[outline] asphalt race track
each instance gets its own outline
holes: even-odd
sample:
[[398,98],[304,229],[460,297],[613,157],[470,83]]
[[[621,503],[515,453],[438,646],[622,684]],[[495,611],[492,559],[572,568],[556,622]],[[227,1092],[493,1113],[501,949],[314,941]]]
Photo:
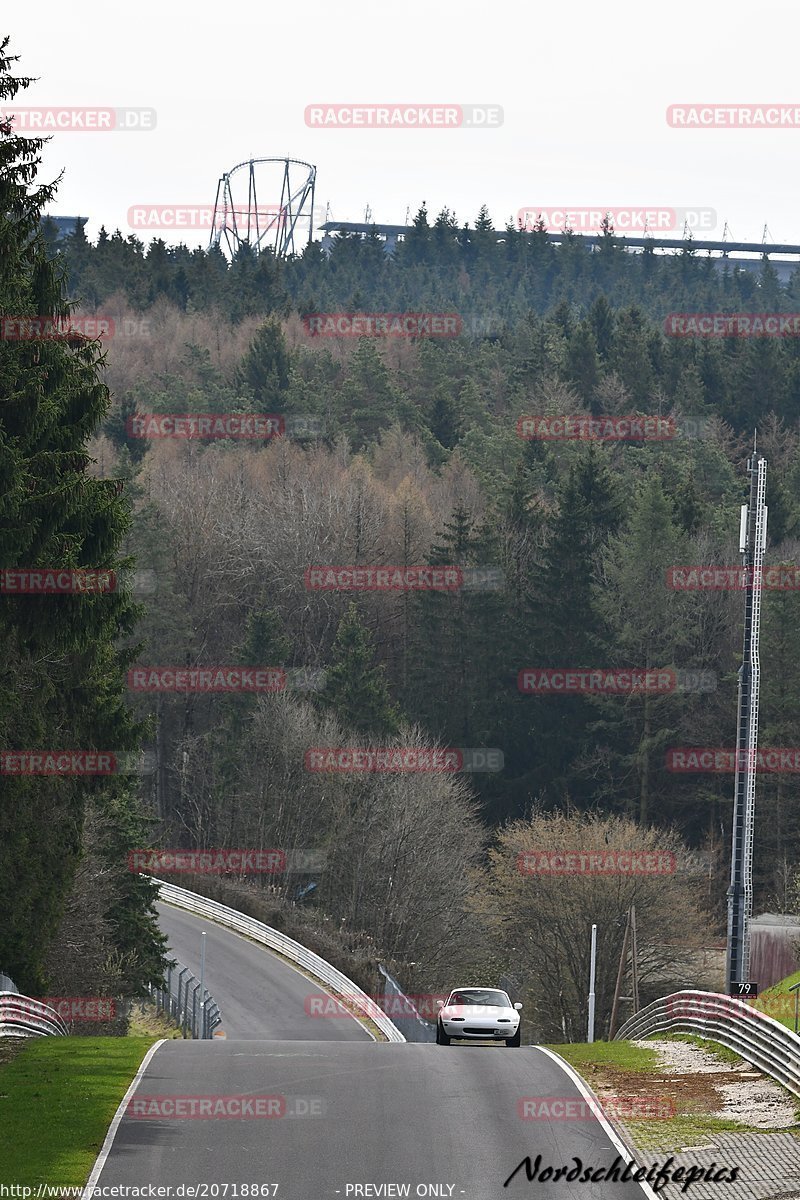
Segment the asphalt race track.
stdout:
[[[472,1045],[391,1044],[373,1041],[354,1020],[306,1016],[302,998],[315,987],[265,950],[229,932],[177,910],[163,910],[163,926],[177,955],[193,968],[190,950],[202,927],[208,931],[207,980],[225,1016],[226,1041],[170,1041],[161,1046],[150,1061],[118,1130],[98,1182],[102,1186],[172,1185],[171,1196],[220,1197],[276,1195],[287,1200],[414,1196],[493,1200],[506,1196],[596,1200],[642,1200],[644,1193],[636,1183],[529,1182],[523,1167],[505,1189],[503,1183],[524,1158],[541,1155],[541,1167],[574,1167],[574,1157],[593,1169],[611,1165],[618,1155],[605,1129],[581,1102],[581,1094],[561,1067],[539,1048]],[[573,1100],[582,1116],[570,1119],[522,1119],[521,1106],[531,1096]]]
[[199,978],[201,932],[206,931],[205,985],[219,1006],[223,1017],[222,1027],[228,1039],[249,1039],[371,1041],[370,1036],[358,1021],[345,1017],[309,1017],[307,997],[319,997],[323,989],[281,959],[245,938],[215,923],[166,904],[157,904],[161,928],[169,939],[169,946],[176,958]]

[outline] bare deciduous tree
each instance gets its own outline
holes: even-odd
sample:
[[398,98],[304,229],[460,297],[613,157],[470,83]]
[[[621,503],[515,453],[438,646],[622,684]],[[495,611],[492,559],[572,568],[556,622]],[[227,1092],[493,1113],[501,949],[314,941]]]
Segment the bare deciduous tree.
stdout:
[[586,1040],[591,924],[597,924],[596,1028],[599,1037],[607,1033],[627,911],[635,904],[638,933],[641,1003],[692,981],[685,974],[689,953],[702,945],[709,925],[697,897],[697,884],[682,873],[531,873],[529,855],[539,850],[555,854],[630,851],[673,856],[678,867],[685,850],[677,834],[640,826],[627,818],[535,812],[529,819],[509,823],[499,834],[496,846],[490,851],[485,896],[479,897],[478,908],[503,946],[507,968],[526,981],[526,1018],[532,1021],[537,1035],[547,1040]]

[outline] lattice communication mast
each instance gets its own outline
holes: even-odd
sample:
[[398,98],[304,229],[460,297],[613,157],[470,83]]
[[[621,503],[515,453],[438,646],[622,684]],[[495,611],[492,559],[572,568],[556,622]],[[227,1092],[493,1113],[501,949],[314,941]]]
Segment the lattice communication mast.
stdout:
[[726,974],[729,994],[744,994],[742,986],[749,984],[750,950],[749,926],[752,914],[752,865],[760,677],[759,646],[764,553],[766,546],[767,510],[765,505],[766,459],[758,453],[754,444],[753,453],[747,464],[750,481],[750,503],[741,507],[740,524],[740,551],[745,572],[745,608],[742,664],[739,671],[736,757],[730,886],[728,890],[728,928]]
[[220,246],[232,256],[246,244],[258,252],[270,247],[278,258],[284,258],[298,252],[297,245],[303,242],[303,233],[307,230],[306,243],[311,243],[313,232],[316,167],[308,163],[287,158],[265,158],[240,163],[219,179],[215,202],[210,247]]

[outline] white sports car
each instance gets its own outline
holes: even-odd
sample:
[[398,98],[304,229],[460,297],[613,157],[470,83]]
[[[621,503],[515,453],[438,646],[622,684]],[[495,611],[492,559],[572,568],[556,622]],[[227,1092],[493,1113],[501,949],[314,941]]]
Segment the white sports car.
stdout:
[[449,1045],[452,1039],[504,1041],[507,1046],[520,1046],[520,1017],[521,1003],[512,1004],[506,992],[494,989],[469,987],[455,989],[444,1003],[437,1001],[441,1008],[438,1016],[436,1030],[436,1045]]

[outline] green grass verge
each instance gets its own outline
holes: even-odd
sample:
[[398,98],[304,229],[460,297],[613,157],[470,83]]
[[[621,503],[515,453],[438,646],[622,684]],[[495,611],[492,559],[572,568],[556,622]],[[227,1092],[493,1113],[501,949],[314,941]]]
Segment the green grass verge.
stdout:
[[765,991],[753,1001],[753,1006],[772,1017],[791,1030],[794,1030],[794,1019],[795,993],[789,993],[789,987],[794,984],[800,983],[800,970],[780,981]]
[[[673,1153],[708,1145],[715,1135],[721,1133],[762,1133],[770,1132],[736,1121],[723,1119],[704,1114],[692,1113],[672,1118],[630,1121],[626,1122],[626,1128],[640,1151],[668,1151]],[[782,1133],[794,1131],[783,1129]]]
[[80,1186],[86,1182],[114,1114],[154,1037],[103,1038],[47,1037],[27,1042],[24,1047],[0,1068],[0,1183],[31,1186],[41,1183]]
[[[663,1079],[659,1079],[660,1094],[641,1077],[649,1074],[662,1076],[658,1051],[623,1041],[607,1043],[553,1045],[549,1047],[569,1062],[597,1093],[602,1093],[604,1087],[619,1087],[622,1096],[637,1094],[655,1099],[671,1099],[664,1089]],[[606,1101],[612,1122],[623,1130],[629,1145],[633,1143],[639,1152],[661,1151],[676,1152],[707,1145],[716,1134],[728,1132],[768,1132],[749,1124],[696,1111],[676,1112],[675,1117],[655,1117],[644,1119],[620,1119],[615,1115],[613,1103]],[[717,1043],[690,1034],[658,1034],[659,1040],[686,1041],[698,1046],[732,1068],[749,1066],[739,1056]],[[800,1138],[800,1110],[796,1110],[796,1124],[782,1130]],[[628,1077],[627,1086],[620,1087],[620,1073]]]
[[139,1037],[151,1037],[152,1041],[160,1038],[169,1039],[182,1039],[182,1031],[165,1014],[158,1012],[153,1004],[143,1002],[132,1005],[129,1021],[128,1036]]
[[562,1045],[552,1045],[548,1048],[558,1053],[580,1072],[583,1066],[590,1067],[606,1065],[614,1066],[633,1072],[648,1072],[658,1069],[658,1053],[653,1049],[646,1049],[625,1041],[602,1042],[598,1041],[593,1043],[573,1043]]

